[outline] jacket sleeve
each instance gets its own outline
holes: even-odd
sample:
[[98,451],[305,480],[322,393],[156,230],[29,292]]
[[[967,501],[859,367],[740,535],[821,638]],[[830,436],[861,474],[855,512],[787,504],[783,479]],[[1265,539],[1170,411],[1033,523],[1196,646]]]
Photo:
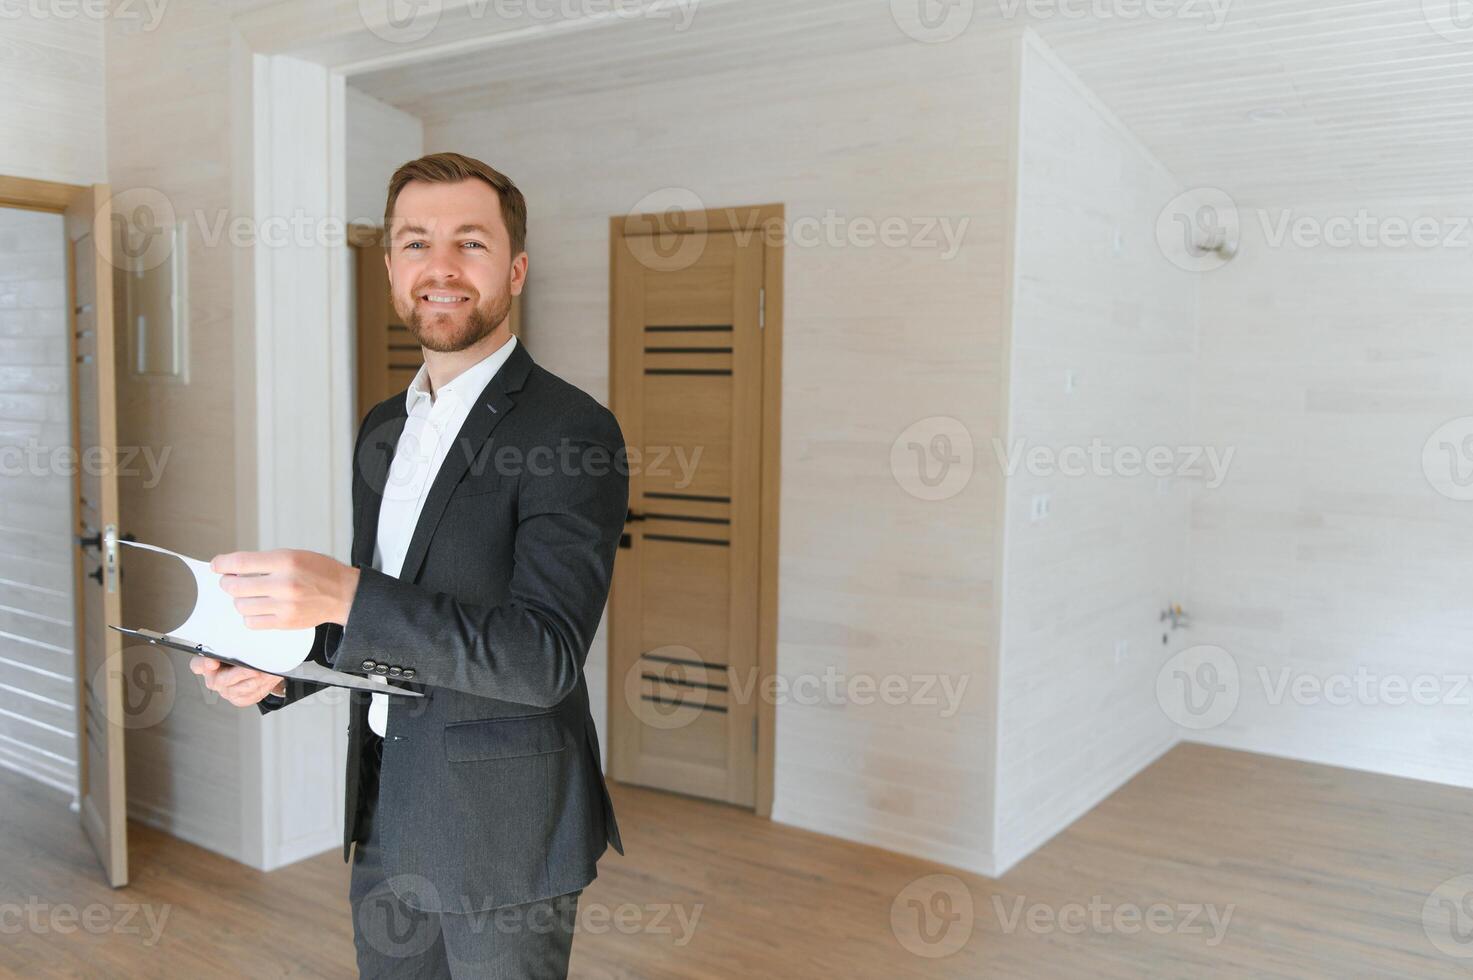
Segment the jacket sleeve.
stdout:
[[566,426],[558,446],[569,445],[571,463],[535,467],[529,464],[518,479],[517,517],[513,544],[514,566],[507,600],[498,605],[471,604],[363,567],[333,667],[356,672],[364,661],[393,662],[412,672],[413,682],[538,707],[553,707],[575,689],[609,592],[614,561],[628,509],[628,474],[622,434],[612,413],[598,405]]
[[[327,685],[287,678],[285,697],[269,695],[256,705],[263,714],[285,707],[321,690],[325,689]],[[334,623],[324,623],[317,626],[313,646],[307,659],[316,661],[324,666],[330,666],[330,658],[342,636],[342,627]]]

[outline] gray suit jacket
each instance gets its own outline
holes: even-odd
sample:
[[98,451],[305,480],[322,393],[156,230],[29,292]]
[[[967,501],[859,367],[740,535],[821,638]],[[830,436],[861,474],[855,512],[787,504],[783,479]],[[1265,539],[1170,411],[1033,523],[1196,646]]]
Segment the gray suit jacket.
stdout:
[[[346,625],[320,624],[311,658],[342,671],[379,674],[426,695],[423,699],[390,698],[375,826],[381,836],[385,874],[401,900],[426,911],[471,912],[538,900],[581,889],[591,881],[607,842],[624,853],[602,773],[583,666],[609,592],[614,557],[628,511],[628,470],[622,434],[614,416],[590,396],[536,365],[521,341],[481,394],[433,482],[397,579],[371,568],[381,499],[406,414],[403,392],[375,406],[361,425],[354,456],[352,561],[361,574]],[[344,857],[361,834],[366,800],[360,800],[368,699],[354,692],[349,732]],[[286,697],[263,700],[261,711],[272,711],[315,692],[314,685],[289,680]]]

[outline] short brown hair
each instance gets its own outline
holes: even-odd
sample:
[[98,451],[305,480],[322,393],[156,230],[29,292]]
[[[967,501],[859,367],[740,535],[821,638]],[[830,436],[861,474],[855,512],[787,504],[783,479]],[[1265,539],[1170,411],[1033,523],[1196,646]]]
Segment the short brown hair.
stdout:
[[383,224],[387,235],[392,232],[391,221],[397,197],[406,185],[412,181],[451,183],[473,178],[482,180],[497,192],[503,219],[509,234],[512,257],[525,250],[527,209],[523,195],[510,178],[481,161],[455,152],[442,152],[427,155],[404,164],[397,169],[390,180]]

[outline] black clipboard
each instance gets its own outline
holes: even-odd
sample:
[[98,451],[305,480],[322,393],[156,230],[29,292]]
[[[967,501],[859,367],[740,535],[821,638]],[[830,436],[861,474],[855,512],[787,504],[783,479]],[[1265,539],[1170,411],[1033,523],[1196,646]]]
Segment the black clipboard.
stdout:
[[[416,698],[423,697],[423,693],[394,686],[365,677],[360,677],[330,669],[312,660],[307,660],[294,669],[277,676],[336,687]],[[134,629],[108,624],[109,627],[125,635],[199,656],[204,656],[227,664],[259,670],[254,666],[218,653],[202,644],[145,629]]]

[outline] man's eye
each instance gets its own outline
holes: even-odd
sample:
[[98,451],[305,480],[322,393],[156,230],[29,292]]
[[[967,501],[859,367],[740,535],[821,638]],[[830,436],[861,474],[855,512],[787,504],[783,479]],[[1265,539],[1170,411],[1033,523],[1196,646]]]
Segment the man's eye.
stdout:
[[424,243],[418,242],[410,242],[404,248],[409,249],[415,248]]
[[466,242],[462,244],[474,246],[478,248],[485,248],[482,244],[478,242]]

